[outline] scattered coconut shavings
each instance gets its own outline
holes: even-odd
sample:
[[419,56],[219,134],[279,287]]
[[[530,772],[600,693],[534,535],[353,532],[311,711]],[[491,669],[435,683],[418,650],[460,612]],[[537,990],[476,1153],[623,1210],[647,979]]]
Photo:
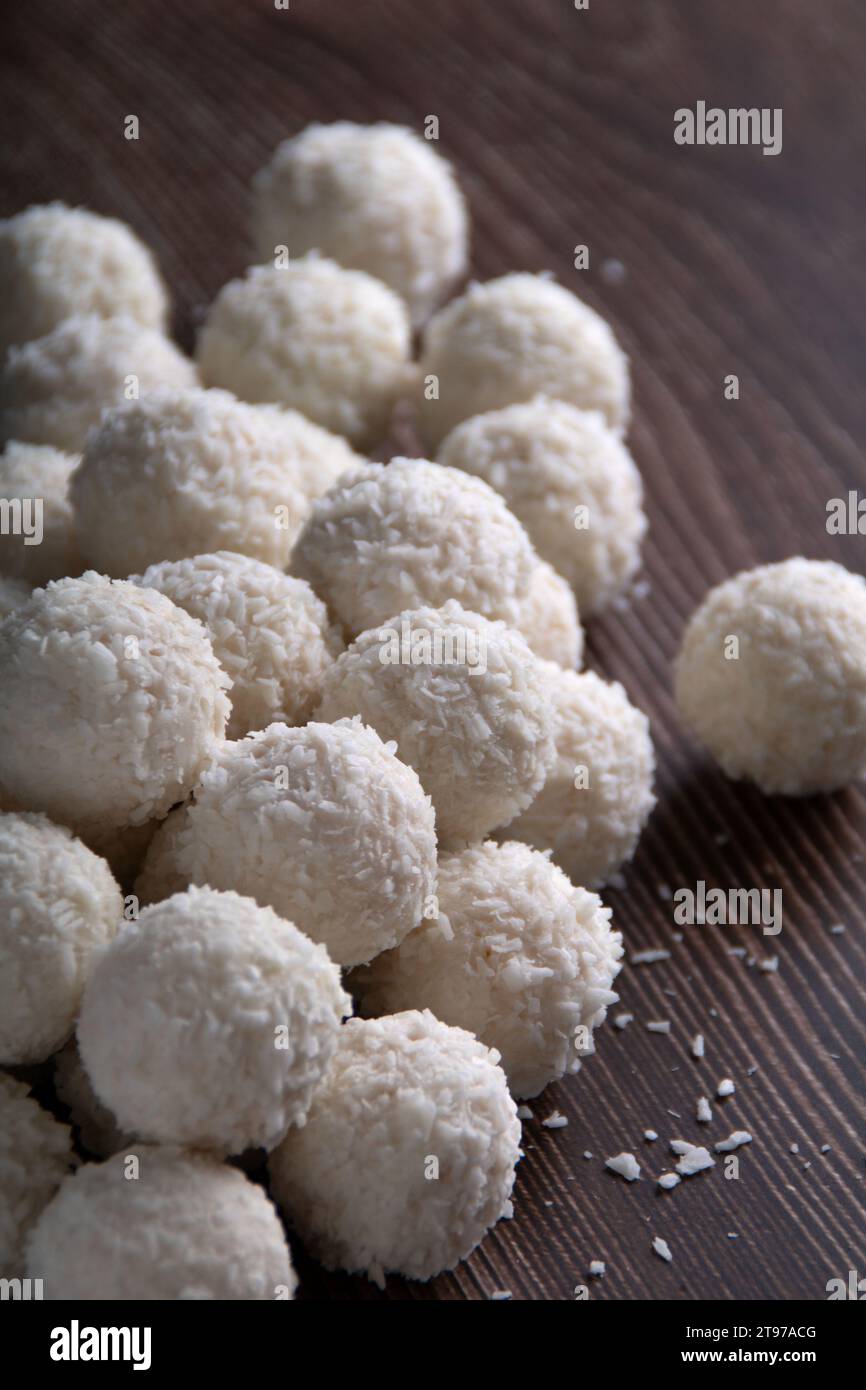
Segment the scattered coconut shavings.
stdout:
[[640,1177],[640,1166],[632,1153],[623,1152],[605,1161],[605,1167],[623,1177],[626,1181],[633,1182]]
[[529,1107],[525,1105],[520,1105],[517,1109],[518,1118],[522,1120],[531,1120],[534,1118],[533,1113]]
[[548,1129],[560,1129],[568,1126],[568,1118],[555,1110],[551,1114],[542,1121],[542,1126]]
[[671,1262],[673,1258],[672,1253],[667,1242],[662,1237],[655,1237],[652,1242],[652,1249],[658,1256],[667,1262]]
[[512,1295],[511,1291],[505,1290],[495,1290],[489,1296],[489,1301],[508,1301],[512,1299]]
[[735,1094],[735,1083],[729,1078],[723,1078],[718,1084],[716,1093],[718,1098],[723,1099]]
[[696,1174],[715,1165],[715,1161],[707,1149],[701,1146],[692,1146],[679,1160],[675,1169],[685,1178]]
[[690,1142],[679,1139],[672,1139],[670,1142],[670,1147],[673,1152],[679,1155],[686,1154],[693,1146]]
[[713,1117],[713,1113],[709,1101],[707,1097],[702,1096],[698,1099],[696,1107],[696,1117],[698,1122],[703,1123],[708,1123],[712,1121]]
[[606,1263],[600,1260],[592,1260],[589,1266],[589,1273],[591,1277],[600,1278],[604,1276],[606,1272]]
[[790,1147],[790,1153],[795,1155],[799,1153],[799,1146],[797,1143],[793,1143]]
[[593,1153],[590,1151],[584,1151],[583,1156],[585,1160],[591,1160],[593,1157]]
[[727,953],[730,956],[741,958],[747,957],[747,949],[743,947],[734,947],[732,948],[728,948]]
[[630,1013],[619,1013],[614,1017],[613,1022],[614,1025],[617,1029],[622,1030],[626,1028],[629,1023],[633,1021],[634,1015]]
[[691,1052],[693,1057],[697,1059],[703,1058],[705,1054],[705,1042],[703,1034],[697,1034],[693,1039],[691,1045]]
[[635,965],[651,964],[670,959],[671,957],[671,952],[662,948],[652,948],[639,951],[630,955],[629,960],[630,964]]
[[746,1074],[749,1077],[753,1076],[759,1068],[755,1065],[748,1067]]
[[726,1234],[728,1239],[735,1240],[739,1238],[738,1233],[728,1232]]
[[718,1011],[712,1006],[708,1011],[710,1016],[713,1018],[718,1018]]
[[810,1161],[806,1161],[803,1165],[803,1167],[804,1171],[810,1169],[812,1165]]
[[670,1020],[648,1021],[645,1026],[648,1031],[659,1034],[669,1034],[671,1030],[671,1024]]
[[779,966],[779,958],[777,954],[773,956],[765,958],[758,962],[758,969],[764,973],[777,973]]
[[726,1139],[716,1142],[714,1146],[715,1153],[727,1153],[732,1152],[742,1146],[752,1142],[752,1136],[749,1132],[742,1130],[734,1130]]
[[823,1154],[827,1153],[831,1151],[831,1147],[829,1144],[825,1144],[820,1148],[820,1152]]
[[644,1138],[652,1143],[658,1139],[658,1135],[656,1131],[652,1129],[646,1129],[644,1132]]
[[665,1172],[659,1176],[657,1183],[659,1187],[665,1190],[670,1190],[679,1185],[682,1180],[679,1174],[672,1172]]
[[846,932],[846,925],[842,923],[838,923],[830,926],[830,933],[836,935],[840,935]]

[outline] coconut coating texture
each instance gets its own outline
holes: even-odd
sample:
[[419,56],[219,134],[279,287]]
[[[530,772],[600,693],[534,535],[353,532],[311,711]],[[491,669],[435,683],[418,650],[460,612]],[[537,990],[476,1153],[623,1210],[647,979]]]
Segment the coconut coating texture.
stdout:
[[306,723],[320,695],[323,675],[344,644],[332,626],[324,604],[305,581],[285,575],[272,566],[232,552],[223,551],[179,561],[168,561],[151,566],[138,581],[145,587],[158,590],[205,625],[218,661],[231,679],[231,712],[226,737],[236,739],[277,721],[297,725]]
[[151,898],[182,881],[245,892],[293,921],[315,941],[323,942],[339,965],[355,965],[396,944],[419,920],[436,885],[436,837],[433,807],[415,772],[396,757],[394,747],[356,719],[335,724],[313,723],[294,730],[278,723],[241,741],[226,744],[201,779],[192,804],[172,816],[154,839],[137,886],[138,896]]
[[403,127],[386,123],[363,125],[342,121],[327,125],[315,123],[278,146],[269,163],[253,178],[253,231],[259,260],[271,261],[278,246],[287,246],[293,255],[318,250],[346,267],[368,272],[395,290],[409,305],[413,323],[423,322],[467,268],[468,220],[465,204],[450,165],[436,151],[435,144]]
[[346,468],[361,461],[343,441],[314,426],[297,413],[243,404],[226,392],[193,390],[155,392],[107,411],[99,427],[90,434],[81,464],[71,482],[71,496],[86,563],[117,578],[151,565],[226,549],[284,568],[313,498],[330,486]]
[[604,608],[623,590],[640,565],[640,546],[646,529],[640,475],[627,449],[599,412],[582,410],[564,402],[539,397],[465,420],[444,439],[437,456],[441,463],[477,475],[499,491],[526,529],[535,548],[574,588],[581,613],[586,617]]
[[520,1124],[497,1055],[465,1031],[445,1025],[428,1012],[411,1011],[376,1020],[352,1020],[341,1030],[340,1042],[303,1130],[292,1132],[269,1159],[273,1195],[306,1244],[327,1268],[366,1273],[381,1284],[386,1270],[424,1281],[465,1259],[497,1220],[512,1214],[510,1197],[519,1156]]
[[579,668],[582,662],[584,637],[574,592],[565,579],[546,562],[539,561],[533,570],[526,595],[519,603],[515,625],[527,641],[536,656],[552,661],[568,669]]
[[291,558],[293,571],[307,578],[348,632],[354,636],[406,607],[437,607],[452,598],[482,616],[514,622],[519,600],[527,593],[533,568],[539,563],[524,529],[492,488],[458,470],[413,458],[395,458],[386,466],[369,463],[345,475],[315,503]]
[[0,1072],[0,1278],[20,1278],[24,1273],[24,1249],[27,1233],[55,1193],[75,1162],[70,1128],[56,1120],[31,1097],[27,1085]]
[[229,685],[202,626],[161,594],[89,572],[79,578],[61,580],[37,591],[0,626],[0,787],[24,809],[41,811],[81,832],[137,825],[164,814],[189,793],[224,732],[229,706],[224,690]]
[[647,716],[631,704],[621,684],[603,681],[593,673],[564,671],[551,664],[545,667],[547,695],[554,713],[556,758],[543,786],[529,807],[507,826],[506,839],[523,841],[539,850],[551,850],[553,859],[577,885],[600,887],[633,855],[642,830],[654,806],[653,781],[655,761]]
[[83,1147],[98,1158],[106,1158],[124,1148],[128,1151],[136,1142],[134,1136],[120,1129],[112,1112],[98,1100],[80,1056],[76,1040],[73,1036],[56,1055],[54,1062],[54,1083],[57,1097],[70,1110],[70,1123],[77,1130]]
[[84,988],[99,948],[112,939],[122,922],[123,900],[109,867],[67,829],[38,814],[0,813],[0,1066],[41,1062],[62,1046],[73,1030]]
[[[606,321],[572,293],[545,276],[517,272],[482,284],[475,283],[433,317],[424,332],[419,374],[426,386],[419,411],[419,428],[427,447],[435,447],[461,420],[530,399],[539,394],[570,403],[582,409],[600,411],[612,428],[622,432],[628,423],[630,399],[629,364]],[[438,384],[436,393],[426,389],[431,376]]]
[[[43,585],[51,580],[81,573],[81,563],[68,496],[69,479],[79,460],[52,447],[9,441],[0,456],[0,498],[21,500],[21,534],[0,534],[0,570],[12,577],[23,579],[30,586]],[[37,543],[29,543],[40,535]]]
[[0,350],[42,337],[73,314],[93,314],[107,319],[123,313],[146,327],[164,329],[169,297],[150,251],[124,222],[57,202],[33,207],[0,222]]
[[68,452],[81,453],[88,430],[98,424],[103,410],[128,398],[163,387],[193,387],[198,383],[195,365],[159,330],[145,327],[126,315],[107,319],[90,314],[70,316],[44,337],[10,350],[0,374],[0,432],[3,438],[49,444]]
[[292,1297],[297,1283],[281,1223],[265,1192],[236,1169],[206,1154],[187,1152],[179,1148],[138,1145],[133,1156],[120,1152],[104,1163],[87,1164],[65,1181],[33,1230],[28,1243],[28,1273],[44,1280],[44,1297],[49,1300],[186,1300],[263,1300]]
[[410,327],[405,305],[388,287],[361,271],[347,270],[324,258],[308,256],[280,268],[259,265],[225,286],[213,303],[199,335],[196,354],[202,378],[209,386],[224,387],[246,401],[279,403],[298,410],[313,421],[364,448],[386,435],[397,399],[404,394],[410,381]]
[[31,594],[31,586],[26,581],[13,578],[6,575],[0,574],[0,622],[25,603]]
[[274,1147],[290,1125],[304,1123],[310,1100],[335,1045],[342,1016],[351,1012],[351,1002],[340,986],[340,974],[325,950],[273,911],[235,893],[193,888],[143,910],[138,920],[126,924],[98,961],[86,988],[77,1033],[81,1057],[98,1099],[115,1115],[119,1126],[150,1140],[238,1154],[248,1147]]
[[611,913],[596,895],[574,885],[548,857],[520,843],[488,841],[439,858],[438,916],[422,923],[397,947],[355,972],[351,981],[365,1014],[390,1014],[404,1009],[427,1008],[443,1022],[466,1029],[498,1052],[512,1092],[516,1097],[534,1097],[550,1082],[580,1069],[582,1057],[594,1052],[593,1030],[603,1022],[609,1005],[618,999],[611,986],[620,968],[621,935],[610,928]]
[[[396,740],[399,757],[415,768],[436,809],[437,832],[442,846],[479,839],[526,808],[540,789],[554,758],[554,721],[541,662],[535,658],[520,633],[449,603],[438,609],[406,610],[383,627],[363,633],[327,672],[317,717],[328,721],[358,714],[384,738]],[[413,646],[407,659],[392,660],[394,643],[385,636],[409,632]]]
[[767,794],[805,795],[832,791],[866,775],[866,580],[837,564],[797,558],[740,573],[712,590],[689,621],[675,666],[675,693],[681,717],[730,778],[752,780]]

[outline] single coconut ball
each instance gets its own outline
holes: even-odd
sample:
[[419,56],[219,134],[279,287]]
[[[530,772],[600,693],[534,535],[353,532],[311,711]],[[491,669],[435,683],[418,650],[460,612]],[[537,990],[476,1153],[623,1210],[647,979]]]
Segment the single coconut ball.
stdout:
[[610,988],[620,968],[621,936],[610,928],[611,913],[596,895],[574,885],[547,856],[518,843],[485,842],[439,858],[438,916],[421,924],[396,947],[355,972],[351,982],[365,1014],[390,1014],[406,1009],[428,1009],[443,1022],[466,1029],[498,1052],[513,1095],[520,1098],[536,1096],[550,1082],[580,1069],[582,1058],[594,1051],[593,1032],[618,997]]
[[16,579],[0,573],[0,623],[4,620],[13,612],[24,604],[30,596],[32,590],[30,584],[23,580]]
[[0,570],[33,586],[41,586],[52,580],[80,573],[81,563],[68,494],[69,479],[79,460],[52,447],[9,441],[0,455],[0,497],[8,500],[14,524],[0,535]]
[[605,682],[593,673],[564,671],[551,664],[546,666],[546,692],[555,720],[556,759],[541,790],[527,809],[508,825],[505,836],[551,852],[554,860],[577,885],[601,887],[632,857],[644,826],[656,801],[652,790],[655,759],[647,717],[630,703],[621,684]]
[[434,812],[415,771],[397,759],[394,747],[356,719],[333,724],[313,723],[294,729],[278,723],[239,742],[226,744],[203,775],[192,802],[161,827],[147,855],[137,892],[150,900],[181,881],[244,892],[293,921],[314,940],[325,944],[333,960],[344,966],[362,963],[399,942],[419,921],[436,888],[436,838]]
[[483,284],[475,283],[433,317],[424,332],[419,373],[423,386],[419,425],[423,441],[433,449],[454,427],[467,418],[544,395],[584,409],[600,411],[612,429],[622,432],[628,423],[630,391],[628,362],[606,321],[572,293],[545,276],[517,272]]
[[41,811],[82,833],[137,824],[163,816],[189,793],[224,733],[229,707],[224,690],[229,685],[201,625],[159,593],[89,572],[76,579],[64,579],[38,590],[0,626],[0,787],[23,809]]
[[292,412],[246,405],[225,392],[193,390],[155,392],[107,411],[100,426],[89,436],[82,461],[72,480],[71,495],[82,547],[89,565],[118,578],[165,560],[177,560],[225,549],[283,568],[314,497],[328,488],[346,468],[361,461],[345,443]]
[[397,399],[405,393],[411,380],[409,319],[404,304],[390,288],[361,271],[343,269],[330,259],[308,256],[279,268],[259,265],[225,286],[212,305],[199,335],[196,356],[203,380],[210,386],[227,388],[245,401],[277,403],[292,407],[313,421],[364,448],[386,435]]
[[541,662],[535,658],[521,635],[498,622],[494,623],[451,602],[439,609],[406,610],[381,627],[364,632],[325,674],[317,718],[332,721],[358,714],[385,739],[395,740],[399,757],[415,768],[434,805],[440,844],[477,840],[496,827],[507,824],[530,803],[543,784],[554,757],[554,719]]
[[537,563],[531,574],[528,591],[518,605],[515,625],[527,641],[535,655],[570,669],[579,668],[582,662],[584,637],[574,593],[566,580],[544,561]]
[[149,567],[136,582],[162,593],[205,625],[217,659],[232,680],[231,707],[227,738],[237,739],[277,721],[299,726],[307,721],[319,697],[324,673],[344,645],[331,623],[324,605],[305,581],[287,576],[272,566],[226,550],[178,561],[166,561]]
[[123,919],[123,899],[106,862],[95,855],[65,827],[53,824],[43,815],[10,813],[0,815],[0,1066],[42,1062],[65,1043],[73,1029],[86,982],[99,949],[113,938]]
[[464,420],[444,440],[437,455],[439,462],[482,478],[503,495],[509,507],[525,527],[535,548],[573,586],[581,613],[586,617],[601,610],[622,592],[639,567],[641,544],[646,528],[640,475],[626,447],[598,411],[581,410],[564,402],[537,397],[531,401],[512,405]]
[[712,589],[688,623],[675,667],[675,691],[681,717],[730,778],[752,780],[767,794],[805,795],[836,790],[866,775],[866,579],[836,564],[797,557],[741,573]]
[[368,272],[395,290],[409,305],[414,324],[423,322],[466,271],[468,248],[468,218],[465,204],[450,165],[436,151],[435,144],[406,128],[386,123],[363,125],[342,121],[331,124],[313,124],[278,146],[269,163],[253,179],[252,223],[258,259],[270,262],[284,245],[293,256],[316,250],[334,258],[340,265]]
[[104,318],[125,314],[146,327],[164,329],[167,317],[168,295],[151,253],[125,223],[80,208],[72,209],[59,202],[33,207],[0,222],[0,350],[42,337],[73,314],[94,314]]
[[425,1281],[467,1257],[498,1219],[512,1216],[511,1193],[520,1150],[521,1126],[497,1055],[462,1029],[447,1026],[428,1012],[411,1011],[372,1021],[351,1020],[340,1032],[340,1041],[304,1128],[291,1133],[268,1160],[274,1197],[315,1257],[330,1269],[363,1272],[383,1286],[386,1270]]
[[238,1170],[207,1154],[188,1152],[178,1148],[140,1145],[130,1154],[121,1151],[103,1163],[86,1164],[64,1182],[32,1231],[28,1245],[28,1273],[44,1278],[44,1298],[55,1301],[78,1300],[146,1301],[267,1300],[292,1298],[297,1284],[280,1219],[264,1191]]
[[99,960],[86,988],[77,1033],[81,1057],[98,1099],[114,1114],[120,1127],[150,1140],[237,1154],[250,1147],[274,1147],[292,1124],[303,1124],[314,1092],[334,1048],[342,1017],[351,1012],[351,1001],[341,988],[339,971],[322,948],[274,912],[237,893],[193,888],[143,910],[138,920],[127,923]]
[[438,607],[451,598],[480,615],[513,622],[538,560],[523,527],[492,488],[458,470],[414,458],[394,458],[387,466],[369,463],[344,475],[314,506],[292,554],[292,571],[307,578],[348,632],[354,636],[408,607]]
[[58,1099],[69,1109],[71,1125],[77,1130],[82,1144],[86,1150],[100,1158],[106,1158],[123,1148],[128,1151],[136,1142],[134,1136],[120,1129],[112,1112],[98,1100],[81,1059],[76,1040],[74,1036],[56,1055],[54,1062],[54,1084]]
[[[0,1072],[0,1279],[22,1278],[25,1269],[24,1248],[27,1234],[74,1164],[71,1130],[42,1108],[29,1094],[28,1086],[8,1075]],[[40,1278],[44,1271],[33,1271]]]
[[0,375],[0,432],[3,438],[43,443],[73,453],[81,453],[88,430],[99,424],[103,409],[162,387],[191,387],[197,385],[197,372],[191,361],[158,329],[143,326],[128,316],[105,318],[89,314],[70,316],[44,337],[9,350]]

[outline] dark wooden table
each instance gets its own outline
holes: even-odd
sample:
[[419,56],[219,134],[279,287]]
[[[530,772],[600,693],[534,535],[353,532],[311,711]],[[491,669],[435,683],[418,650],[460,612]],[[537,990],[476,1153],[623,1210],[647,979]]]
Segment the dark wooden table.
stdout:
[[[2,213],[56,197],[126,218],[156,249],[176,297],[176,334],[189,347],[202,306],[247,263],[247,181],[279,139],[313,119],[396,120],[420,128],[427,114],[439,115],[442,149],[456,162],[474,214],[474,271],[483,278],[515,268],[547,269],[610,318],[633,361],[636,408],[631,443],[646,480],[651,527],[646,553],[647,597],[591,625],[589,661],[651,714],[659,759],[659,804],[622,890],[607,894],[630,950],[667,945],[671,960],[622,972],[622,1004],[636,1019],[623,1033],[607,1025],[583,1073],[534,1102],[512,1223],[501,1223],[467,1263],[426,1286],[389,1279],[391,1299],[478,1299],[508,1289],[515,1299],[569,1299],[595,1257],[608,1265],[590,1296],[603,1299],[824,1298],[828,1279],[866,1268],[863,790],[803,801],[769,799],[718,776],[684,739],[671,701],[671,662],[686,618],[709,586],[739,569],[799,552],[865,570],[864,538],[827,535],[826,501],[866,485],[864,360],[866,11],[861,0],[592,0],[587,12],[564,0],[292,0],[286,12],[266,0],[29,3],[15,6],[2,77]],[[691,927],[677,943],[667,890],[696,883],[783,888],[785,929],[774,939],[748,927]],[[676,147],[673,112],[696,103],[784,108],[784,152],[771,159],[755,148]],[[738,1126],[754,1133],[734,1182],[716,1168],[663,1195],[655,1191],[670,1136],[717,1139]],[[299,1254],[306,1297],[381,1298],[365,1280],[327,1276]],[[708,1128],[695,1124],[694,1101],[727,1075],[738,1087]],[[634,1150],[648,1179],[629,1186],[602,1168],[605,1156]],[[780,961],[775,975],[728,954],[733,945]],[[652,1236],[664,1236],[675,1256],[668,1266],[650,1251]],[[537,1122],[556,1108],[570,1119],[567,1129],[546,1130]],[[697,1031],[706,1035],[706,1059],[693,1060],[688,1042]],[[125,115],[140,117],[139,143],[123,140]],[[589,244],[590,270],[573,269],[574,246]],[[740,400],[724,399],[723,379],[738,374]],[[645,1031],[651,1018],[671,1019],[669,1037]]]

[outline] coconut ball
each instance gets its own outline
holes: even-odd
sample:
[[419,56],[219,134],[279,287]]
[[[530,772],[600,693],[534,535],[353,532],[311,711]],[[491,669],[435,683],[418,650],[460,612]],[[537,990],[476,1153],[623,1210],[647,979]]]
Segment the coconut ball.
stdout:
[[554,720],[542,666],[519,633],[449,603],[438,609],[405,610],[385,626],[364,632],[326,673],[317,718],[334,721],[357,713],[384,738],[396,740],[399,756],[416,770],[435,807],[439,843],[479,839],[496,826],[504,825],[528,805],[542,786],[554,756]]
[[422,323],[466,270],[469,217],[451,167],[436,151],[434,144],[406,128],[386,123],[363,125],[343,121],[328,125],[314,124],[279,145],[268,164],[253,180],[253,231],[259,260],[272,260],[278,247],[287,246],[293,255],[318,250],[347,267],[368,272],[395,290],[408,303],[414,323]]
[[80,573],[81,564],[68,495],[69,479],[79,460],[54,448],[10,441],[0,456],[0,497],[19,500],[21,505],[19,534],[0,534],[0,569],[11,576],[23,579],[30,586],[43,585],[51,580]]
[[72,314],[93,314],[107,319],[123,313],[146,327],[164,329],[168,304],[167,292],[150,251],[124,222],[58,203],[33,207],[0,222],[0,349],[41,338]]
[[605,682],[591,672],[564,671],[551,664],[546,667],[546,691],[555,719],[556,758],[546,780],[530,807],[508,825],[506,838],[525,842],[540,850],[551,850],[553,859],[577,885],[602,886],[632,856],[655,801],[653,793],[654,754],[647,717],[630,703],[621,684]]
[[410,380],[410,327],[405,305],[388,287],[361,271],[345,270],[330,260],[309,256],[279,268],[259,265],[224,287],[210,309],[199,336],[196,356],[203,379],[209,386],[224,387],[250,402],[275,402],[294,408],[315,422],[363,447],[386,435],[396,401],[407,390]]
[[0,622],[25,603],[31,594],[31,587],[27,582],[0,574]]
[[314,1255],[329,1268],[365,1273],[382,1285],[387,1270],[424,1281],[465,1259],[499,1218],[512,1216],[510,1196],[520,1152],[520,1123],[496,1054],[462,1029],[449,1027],[427,1012],[411,1011],[372,1021],[352,1020],[341,1030],[339,1044],[303,1129],[291,1133],[269,1159],[273,1195]]
[[70,316],[44,337],[9,350],[0,375],[0,432],[3,437],[48,444],[78,454],[83,448],[88,430],[99,423],[103,409],[161,387],[191,387],[197,385],[197,369],[161,331],[141,325],[129,316],[102,318],[94,314]]
[[627,449],[599,412],[582,410],[564,402],[540,397],[464,420],[443,441],[437,457],[441,463],[479,476],[503,495],[509,507],[525,527],[536,550],[573,586],[583,616],[600,611],[626,587],[640,565],[640,547],[646,528],[640,475]]
[[43,1277],[45,1298],[51,1300],[185,1300],[269,1300],[292,1297],[297,1284],[282,1226],[265,1192],[237,1169],[208,1155],[175,1148],[139,1145],[132,1156],[121,1151],[104,1163],[87,1164],[65,1182],[34,1228],[28,1243],[28,1273]]
[[524,636],[535,654],[543,659],[553,661],[568,669],[578,668],[582,661],[584,636],[580,622],[576,599],[567,581],[545,562],[538,562],[531,573],[528,591],[518,605],[515,625]]
[[682,718],[730,778],[753,780],[766,794],[806,795],[834,790],[866,775],[866,579],[837,565],[798,557],[740,573],[711,590],[688,624],[675,667],[676,698]]
[[[545,276],[517,272],[483,284],[475,283],[432,318],[424,332],[419,373],[425,385],[418,424],[425,443],[434,448],[450,430],[467,418],[544,395],[584,409],[600,411],[612,429],[622,432],[628,423],[630,394],[628,362],[606,321],[572,293]],[[429,389],[433,377],[436,391]]]
[[112,1112],[98,1100],[81,1059],[76,1040],[73,1036],[54,1058],[54,1083],[57,1097],[70,1110],[70,1122],[78,1132],[82,1144],[91,1153],[103,1159],[123,1148],[128,1150],[136,1144],[134,1136],[121,1130]]
[[395,458],[386,466],[368,463],[346,474],[315,503],[292,556],[292,570],[308,579],[344,627],[354,635],[408,607],[438,606],[452,598],[482,616],[513,621],[519,601],[527,591],[537,559],[525,531],[492,488],[458,470],[413,458]]
[[274,1147],[292,1124],[303,1124],[315,1089],[335,1045],[342,1016],[351,1012],[351,1002],[340,986],[340,974],[325,950],[273,911],[235,893],[193,888],[143,910],[138,920],[127,923],[99,960],[86,988],[77,1033],[81,1057],[98,1099],[114,1114],[120,1127],[152,1140],[237,1154],[249,1147]]
[[140,896],[155,897],[164,883],[174,887],[179,880],[245,892],[298,924],[314,940],[325,944],[332,958],[343,966],[359,964],[395,944],[418,922],[435,888],[436,838],[433,808],[415,772],[396,757],[394,747],[356,719],[333,724],[313,723],[293,730],[279,723],[223,748],[203,776],[192,803],[160,830],[151,846],[137,890]]
[[621,936],[610,928],[611,913],[596,895],[574,885],[547,856],[516,842],[497,844],[489,841],[440,858],[438,882],[438,915],[422,923],[395,948],[354,973],[351,983],[366,1014],[389,1014],[405,1009],[429,1009],[440,1021],[466,1029],[498,1052],[513,1095],[527,1098],[538,1094],[550,1082],[580,1069],[581,1057],[594,1052],[593,1030],[604,1021],[608,1006],[618,999],[610,988],[620,968]]
[[26,1085],[0,1072],[0,1278],[21,1278],[24,1273],[24,1246],[27,1233],[69,1172],[75,1161],[72,1151],[72,1136],[69,1127],[56,1120],[31,1097]]
[[30,1064],[45,1060],[66,1041],[73,1029],[84,987],[98,950],[113,937],[122,922],[123,904],[120,891],[106,863],[94,854],[66,828],[35,814],[0,813],[0,1065]]
[[231,678],[231,714],[226,735],[233,740],[278,721],[295,725],[306,723],[319,697],[324,672],[344,645],[331,625],[325,606],[304,580],[289,577],[270,565],[226,550],[178,561],[167,561],[151,566],[137,582],[162,593],[203,623],[209,634],[217,660]]
[[229,685],[201,625],[159,593],[89,572],[77,579],[65,579],[38,590],[0,626],[0,787],[26,810],[44,810],[51,818],[84,832],[141,823],[165,813],[188,794],[224,732],[229,706],[224,690]]
[[70,488],[81,543],[89,565],[118,578],[164,560],[175,560],[226,549],[284,568],[313,498],[330,486],[346,468],[361,461],[343,442],[292,412],[243,404],[224,391],[158,391],[105,412],[101,425],[89,436],[83,459]]

